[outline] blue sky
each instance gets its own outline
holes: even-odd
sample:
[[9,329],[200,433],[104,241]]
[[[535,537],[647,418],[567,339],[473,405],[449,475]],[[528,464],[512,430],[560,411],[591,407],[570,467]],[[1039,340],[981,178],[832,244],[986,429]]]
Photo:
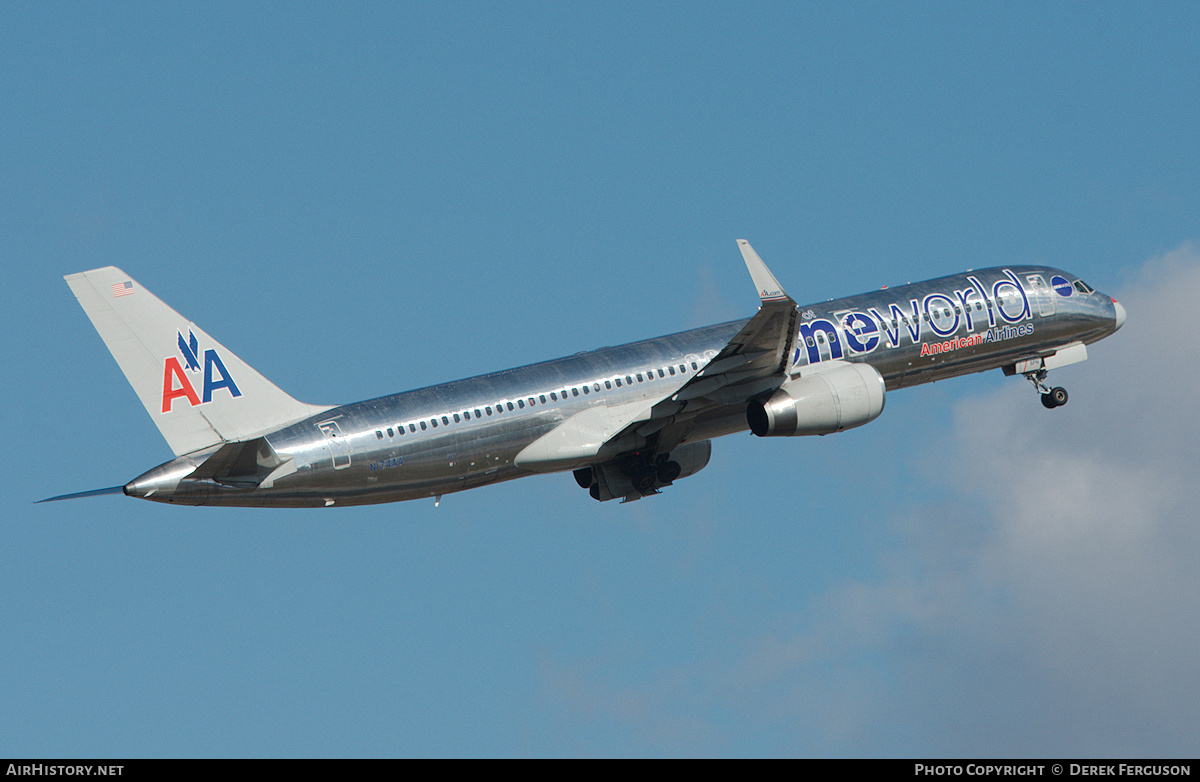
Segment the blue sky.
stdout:
[[[1193,2],[1147,4],[531,4],[5,4],[0,15],[0,253],[6,272],[3,400],[9,431],[0,567],[0,756],[751,755],[1195,755],[1200,623],[1197,334],[1186,325],[1200,281],[1200,11]],[[1048,413],[1025,382],[994,372],[893,393],[879,421],[835,437],[762,441],[747,435],[718,439],[707,470],[644,502],[595,504],[566,474],[533,478],[430,501],[321,512],[176,508],[116,496],[34,506],[43,497],[122,483],[172,456],[60,277],[115,263],[301,401],[341,403],[751,314],[758,302],[733,240],[749,238],[791,296],[804,303],[983,266],[1045,262],[1069,269],[1127,305],[1128,325],[1054,379],[1072,392],[1069,406]]]

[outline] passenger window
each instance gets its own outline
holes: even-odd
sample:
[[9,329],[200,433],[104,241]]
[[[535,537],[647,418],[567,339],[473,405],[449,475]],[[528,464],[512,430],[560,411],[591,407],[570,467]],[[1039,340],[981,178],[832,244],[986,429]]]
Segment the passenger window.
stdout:
[[806,343],[808,347],[813,347],[815,344],[814,339],[812,336],[808,336],[807,338],[806,336]]
[[389,427],[387,430],[387,434],[389,438],[395,437],[393,428]]
[[605,388],[611,390],[612,386],[611,381],[607,380],[605,382]]
[[669,366],[668,369],[670,375],[674,376],[676,373],[674,366]]
[[[525,404],[524,400],[519,399],[517,403],[519,408],[523,409],[525,408]],[[511,408],[511,404],[510,402],[510,406]]]
[[383,440],[383,432],[379,430],[376,431],[377,439]]
[[530,407],[534,406],[536,403],[534,398],[532,397],[531,397],[527,399],[530,406]]
[[486,406],[485,409],[487,416],[491,416],[493,412],[491,406]]
[[665,376],[664,372],[662,368],[660,368],[657,370],[659,378],[664,378]]
[[556,393],[555,392],[551,392],[550,397],[552,401],[557,401],[558,398]]
[[639,383],[644,382],[642,373],[637,373],[636,378],[637,376],[637,380]]
[[594,383],[593,386],[593,390],[597,392],[601,391],[600,390],[600,386],[599,383]]
[[[479,409],[475,409],[475,418],[482,418],[482,415],[480,410]],[[490,415],[490,411],[489,409],[489,413]]]
[[571,390],[573,396],[578,397],[579,393],[578,389],[573,387]]
[[539,400],[542,404],[546,404],[546,396],[543,394],[538,396]]
[[583,393],[586,395],[589,393],[589,389],[587,385],[583,385],[582,388]]
[[615,381],[616,387],[620,388],[621,386],[622,388],[622,382],[621,378],[616,378]]
[[437,428],[438,424],[438,422],[436,418],[430,420],[430,422],[433,428]]
[[420,421],[420,427],[423,431],[428,429],[426,428],[428,428],[425,421],[424,420]]
[[402,436],[405,434],[405,429],[403,425],[402,425],[397,428],[397,430],[398,434]]
[[452,415],[455,423],[460,423],[461,421],[460,414],[456,413]]
[[416,425],[411,423],[407,426],[409,427],[409,431],[415,433],[416,429]]
[[626,376],[625,380],[628,385],[632,385],[634,381],[633,382],[633,378],[630,376]]
[[679,367],[680,373],[686,373],[686,366],[682,363]]
[[693,371],[697,371],[698,367],[697,363],[693,361],[692,363],[691,361],[691,366]]
[[465,420],[471,420],[471,415],[470,411],[463,411],[463,416]]

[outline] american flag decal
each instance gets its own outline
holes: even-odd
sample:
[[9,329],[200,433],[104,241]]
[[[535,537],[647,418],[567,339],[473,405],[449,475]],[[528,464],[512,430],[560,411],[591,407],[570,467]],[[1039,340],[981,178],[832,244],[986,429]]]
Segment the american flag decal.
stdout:
[[132,281],[123,281],[125,282],[115,283],[111,285],[112,294],[114,298],[129,295],[135,292]]

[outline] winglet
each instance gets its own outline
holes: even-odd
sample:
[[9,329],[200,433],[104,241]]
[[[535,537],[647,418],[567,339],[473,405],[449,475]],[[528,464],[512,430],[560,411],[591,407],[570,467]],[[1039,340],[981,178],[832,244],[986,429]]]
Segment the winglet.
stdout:
[[791,301],[789,297],[747,240],[738,238],[737,242],[742,253],[747,267],[759,293],[762,303],[778,301]]

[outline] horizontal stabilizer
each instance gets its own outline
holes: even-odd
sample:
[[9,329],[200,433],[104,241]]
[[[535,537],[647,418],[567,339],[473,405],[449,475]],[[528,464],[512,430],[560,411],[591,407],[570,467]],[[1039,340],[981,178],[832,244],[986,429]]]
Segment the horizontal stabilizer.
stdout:
[[75,493],[57,496],[37,501],[35,504],[56,501],[111,494],[123,494],[124,486],[115,486],[106,488],[99,489]]

